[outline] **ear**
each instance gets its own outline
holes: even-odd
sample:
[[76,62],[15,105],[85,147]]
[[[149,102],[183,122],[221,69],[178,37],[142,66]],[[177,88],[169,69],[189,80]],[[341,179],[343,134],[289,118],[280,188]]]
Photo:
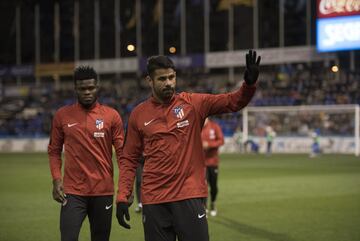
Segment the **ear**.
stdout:
[[149,85],[152,87],[153,81],[149,75],[148,74],[145,78]]

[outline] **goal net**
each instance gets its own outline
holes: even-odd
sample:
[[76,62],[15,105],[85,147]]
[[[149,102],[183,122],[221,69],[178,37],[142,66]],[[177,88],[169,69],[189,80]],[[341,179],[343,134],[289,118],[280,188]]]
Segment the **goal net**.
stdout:
[[259,152],[267,152],[268,142],[272,142],[271,151],[275,153],[310,153],[315,142],[317,142],[321,153],[352,153],[359,156],[360,150],[360,127],[359,105],[316,105],[312,106],[286,106],[264,107],[247,107],[242,112],[242,143],[249,141],[256,143],[259,148]]

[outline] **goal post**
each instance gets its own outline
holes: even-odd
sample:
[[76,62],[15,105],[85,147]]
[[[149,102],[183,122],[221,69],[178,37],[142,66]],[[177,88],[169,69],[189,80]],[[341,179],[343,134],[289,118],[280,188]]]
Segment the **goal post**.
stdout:
[[322,144],[327,147],[326,153],[347,153],[351,152],[358,156],[360,155],[360,109],[359,105],[313,105],[311,106],[277,106],[255,107],[247,107],[242,110],[242,118],[243,142],[253,138],[260,140],[263,139],[265,127],[272,126],[276,133],[276,137],[274,143],[277,139],[280,147],[280,139],[283,146],[292,144],[293,151],[285,148],[275,148],[275,152],[297,152],[295,151],[304,152],[305,146],[310,146],[311,139],[309,133],[314,130],[318,131],[321,139],[326,140],[328,144]]

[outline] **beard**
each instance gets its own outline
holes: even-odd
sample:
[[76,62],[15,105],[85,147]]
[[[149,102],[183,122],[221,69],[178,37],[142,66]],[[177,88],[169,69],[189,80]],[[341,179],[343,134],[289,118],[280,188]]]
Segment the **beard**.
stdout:
[[175,91],[175,89],[171,87],[167,87],[169,88],[165,88],[161,90],[155,91],[156,94],[158,98],[165,102],[171,99]]
[[163,91],[162,91],[164,96],[170,96],[171,97],[174,93],[174,88],[170,88],[172,87],[163,89]]

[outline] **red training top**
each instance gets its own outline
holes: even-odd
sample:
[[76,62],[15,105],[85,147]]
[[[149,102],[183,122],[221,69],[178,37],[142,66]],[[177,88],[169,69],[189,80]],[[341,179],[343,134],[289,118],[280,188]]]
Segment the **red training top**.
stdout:
[[219,163],[219,158],[218,151],[219,147],[223,145],[224,143],[224,138],[223,133],[220,126],[215,122],[208,119],[203,128],[201,133],[201,137],[203,142],[206,141],[208,144],[208,148],[204,150],[205,158],[205,165],[208,166],[213,166],[217,167]]
[[201,138],[201,130],[205,119],[211,115],[238,111],[249,103],[256,90],[256,86],[249,86],[244,83],[240,89],[234,92],[219,95],[191,93],[182,92],[173,96],[169,103],[161,104],[152,97],[137,106],[130,115],[128,125],[127,134],[122,156],[119,163],[119,181],[117,202],[126,202],[131,194],[138,160],[143,153],[145,160],[142,179],[142,204],[155,204],[207,196],[207,187],[205,175],[205,164]]
[[64,185],[64,193],[87,196],[110,195],[114,194],[112,151],[112,145],[114,145],[118,161],[122,152],[122,148],[124,137],[123,124],[120,116],[117,111],[111,108],[100,104],[96,102],[90,109],[85,109],[78,103],[60,108],[56,113],[53,120],[48,152],[51,173],[54,180],[62,178],[61,172],[62,162],[61,155],[64,144],[64,157],[65,161],[63,185]]

